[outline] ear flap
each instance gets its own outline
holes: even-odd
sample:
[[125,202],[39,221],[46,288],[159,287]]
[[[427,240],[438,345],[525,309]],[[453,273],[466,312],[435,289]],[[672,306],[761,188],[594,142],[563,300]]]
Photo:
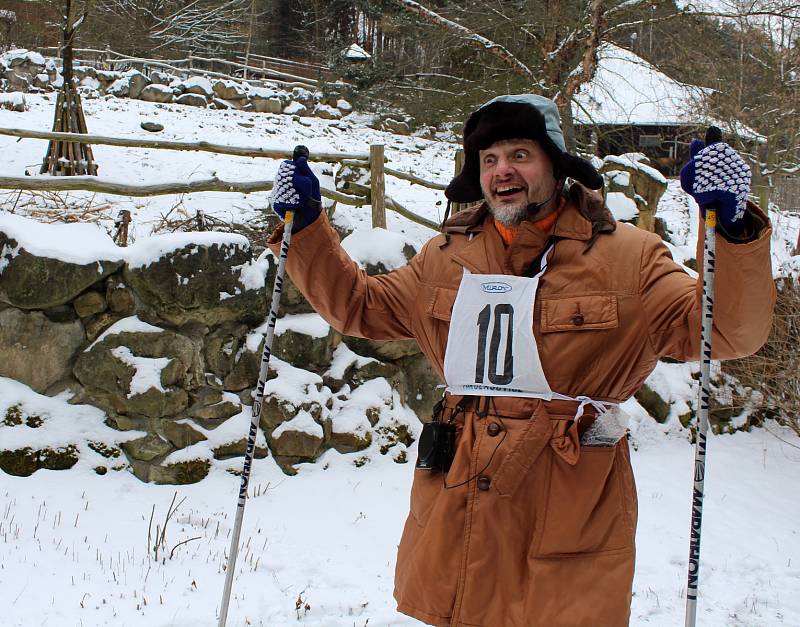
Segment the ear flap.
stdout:
[[579,182],[588,188],[597,190],[602,188],[604,184],[603,178],[597,171],[591,163],[577,156],[566,153],[561,153],[558,159],[555,163],[555,168],[565,175]]
[[478,157],[477,153],[469,152],[465,156],[465,162],[461,172],[451,180],[445,191],[445,196],[449,201],[459,203],[472,203],[482,200],[483,194],[480,186]]

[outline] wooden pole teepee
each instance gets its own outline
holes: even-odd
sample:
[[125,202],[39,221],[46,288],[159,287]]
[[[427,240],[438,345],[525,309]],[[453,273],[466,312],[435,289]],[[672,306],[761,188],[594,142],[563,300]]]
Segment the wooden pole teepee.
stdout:
[[[75,88],[73,74],[73,42],[75,31],[86,16],[86,12],[79,17],[71,0],[65,0],[64,20],[62,32],[62,67],[63,85],[57,96],[53,128],[53,132],[88,133],[79,93]],[[40,171],[55,176],[86,175],[96,175],[98,167],[94,159],[92,150],[89,144],[51,140]]]

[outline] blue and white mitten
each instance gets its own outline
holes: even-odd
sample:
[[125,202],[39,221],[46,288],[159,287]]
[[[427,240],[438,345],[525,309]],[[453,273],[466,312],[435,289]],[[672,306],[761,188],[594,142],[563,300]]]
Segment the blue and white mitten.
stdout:
[[270,201],[272,208],[281,219],[285,220],[286,212],[290,210],[295,212],[293,227],[293,233],[312,223],[319,215],[321,211],[321,198],[319,181],[309,166],[306,157],[301,156],[295,159],[282,162],[276,175]]
[[747,163],[729,145],[720,141],[707,145],[699,139],[693,139],[690,148],[691,157],[680,173],[681,187],[697,201],[704,218],[706,208],[711,207],[716,210],[718,223],[722,231],[734,237],[740,235],[746,229],[745,212],[751,180],[751,170]]

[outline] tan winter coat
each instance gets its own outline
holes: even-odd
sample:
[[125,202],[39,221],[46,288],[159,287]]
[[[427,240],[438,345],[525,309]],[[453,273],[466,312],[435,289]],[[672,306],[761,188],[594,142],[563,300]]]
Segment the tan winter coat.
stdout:
[[[456,415],[458,442],[453,466],[447,476],[415,469],[409,514],[398,551],[394,594],[400,611],[432,625],[459,627],[619,627],[629,625],[637,504],[627,440],[611,448],[580,448],[573,422],[576,402],[497,397],[487,405],[484,399]],[[544,371],[553,391],[621,403],[633,395],[663,355],[687,361],[699,359],[699,282],[689,277],[673,260],[658,236],[622,223],[613,232],[600,234],[587,252],[593,229],[587,216],[602,209],[602,196],[575,185],[550,234],[524,223],[507,250],[484,208],[456,215],[448,235],[435,236],[407,266],[384,275],[369,278],[340,247],[339,239],[324,216],[293,237],[286,267],[293,281],[326,320],[344,334],[376,339],[414,338],[442,376],[451,310],[463,272],[522,275],[543,250],[551,234],[558,238],[539,287],[534,314],[534,331]],[[775,294],[771,273],[769,246],[771,230],[763,213],[752,204],[748,212],[761,229],[756,241],[732,245],[718,236],[713,348],[717,359],[754,353],[768,337]],[[448,397],[443,419],[451,417],[459,397]],[[282,230],[271,237],[271,247],[277,252]]]

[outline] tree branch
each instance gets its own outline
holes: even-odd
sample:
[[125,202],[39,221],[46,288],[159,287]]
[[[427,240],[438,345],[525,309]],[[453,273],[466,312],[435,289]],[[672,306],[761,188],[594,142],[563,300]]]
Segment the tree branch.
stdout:
[[448,19],[412,0],[393,0],[406,10],[422,17],[425,21],[456,34],[468,43],[482,49],[503,61],[517,74],[535,82],[533,71],[503,46],[486,38],[463,26]]

